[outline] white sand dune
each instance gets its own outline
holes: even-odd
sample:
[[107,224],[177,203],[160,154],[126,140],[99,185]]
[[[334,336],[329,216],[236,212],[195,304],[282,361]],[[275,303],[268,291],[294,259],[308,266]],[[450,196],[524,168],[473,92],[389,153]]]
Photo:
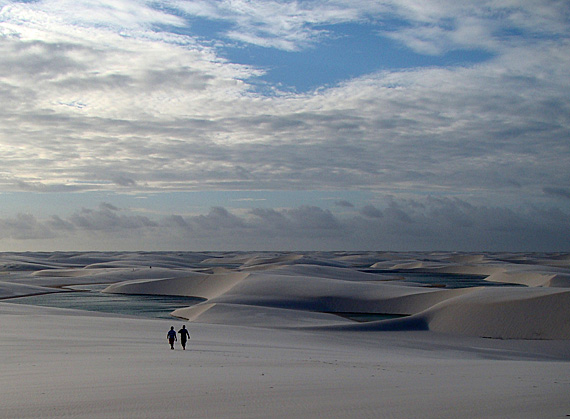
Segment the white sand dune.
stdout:
[[372,282],[395,280],[402,279],[402,275],[398,274],[374,274],[343,267],[338,267],[318,265],[302,264],[297,264],[293,265],[290,265],[274,267],[272,273],[279,275],[287,275],[311,277],[327,278],[348,281],[374,281]]
[[329,259],[321,257],[317,255],[305,255],[292,253],[279,256],[273,256],[269,257],[263,256],[259,256],[250,259],[244,263],[241,267],[242,270],[261,270],[272,269],[282,266],[304,264],[302,265],[321,266],[342,267],[346,267],[350,266],[338,259]]
[[535,288],[531,289],[517,288],[510,288],[492,289],[484,288],[443,302],[426,311],[423,316],[427,321],[430,330],[476,336],[505,339],[570,339],[570,319],[568,315],[570,306],[570,290],[560,290],[549,288]]
[[14,278],[10,278],[10,281],[17,281],[18,283],[35,284],[50,287],[59,287],[68,285],[91,284],[95,283],[106,284],[116,283],[122,281],[149,279],[155,279],[174,278],[186,276],[193,273],[193,270],[154,268],[147,267],[137,268],[100,268],[54,269],[34,271],[27,277],[18,276]]
[[[97,253],[65,252],[50,254],[5,254],[0,288],[0,336],[0,418],[181,418],[280,418],[459,417],[464,418],[515,417],[519,418],[564,417],[570,414],[570,306],[568,255],[512,254],[330,252]],[[206,301],[174,311],[172,320],[147,319],[121,315],[14,304],[9,297],[55,291],[62,285],[93,283],[108,284],[106,292],[201,297]],[[460,288],[436,288],[398,279],[409,271],[432,274],[439,272],[488,275],[486,280],[519,286]],[[180,327],[184,321],[192,336],[188,350],[169,350],[165,337],[170,326]],[[408,315],[397,319],[358,323],[333,313],[384,313]],[[368,266],[383,272],[361,272]]]
[[0,299],[12,298],[17,297],[33,295],[49,293],[50,292],[57,292],[53,289],[44,287],[22,284],[16,284],[8,282],[0,282]]
[[506,287],[496,291],[486,288],[476,289],[446,300],[418,314],[405,318],[381,322],[373,322],[361,325],[349,325],[343,329],[361,330],[392,331],[427,330],[449,334],[464,335],[498,339],[541,339],[566,340],[570,339],[570,325],[568,314],[570,303],[570,291],[545,288],[526,289]]
[[506,272],[504,271],[492,273],[487,279],[489,281],[525,285],[531,287],[555,287],[570,288],[570,274],[566,274],[551,272],[516,271]]
[[353,322],[333,314],[317,312],[312,312],[297,310],[258,306],[250,306],[242,304],[212,303],[205,303],[190,307],[178,309],[173,312],[173,316],[192,321],[198,320],[202,323],[232,325],[239,326],[244,324],[250,327],[285,328],[314,327],[320,327],[324,325],[341,325],[352,324]]
[[218,274],[209,274],[197,272],[182,277],[161,279],[147,279],[123,282],[111,285],[104,290],[104,292],[112,293],[166,295],[185,296],[211,299],[226,292],[247,277],[250,274],[241,272]]
[[[370,274],[358,273],[356,277],[366,278],[366,281],[349,280],[346,270],[339,270],[339,280],[326,277],[300,275],[298,267],[288,275],[286,271],[224,274],[220,275],[198,274],[194,277],[154,280],[132,281],[111,285],[104,292],[143,294],[169,294],[208,298],[208,303],[220,303],[293,309],[314,312],[346,312],[412,314],[426,309],[443,300],[469,291],[464,289],[450,290],[402,285],[398,282],[370,282]],[[326,274],[330,276],[332,271],[327,270]],[[308,272],[315,272],[310,267]]]
[[[130,282],[111,285],[106,291],[139,294],[161,294],[184,295],[207,298],[207,308],[199,306],[179,310],[173,315],[195,321],[234,324],[250,324],[252,318],[263,318],[263,324],[267,325],[274,321],[273,327],[284,327],[286,317],[291,320],[289,327],[306,325],[298,318],[305,315],[313,320],[320,315],[314,313],[380,313],[417,315],[411,319],[390,322],[390,330],[427,329],[440,332],[506,339],[570,339],[570,322],[568,322],[569,292],[555,288],[523,288],[519,287],[446,289],[420,287],[393,281],[379,281],[377,275],[329,266],[295,265],[238,274],[197,274],[193,277]],[[556,276],[550,273],[524,272],[492,274],[490,280],[505,278],[504,282],[542,285]],[[323,326],[331,318],[327,315],[323,317]]]
[[[387,277],[328,265],[287,264],[292,261],[299,261],[298,254],[291,257],[267,257],[263,259],[264,270],[237,273],[209,274],[203,272],[184,277],[132,281],[111,285],[106,292],[182,295],[207,298],[207,308],[197,306],[176,311],[175,316],[202,322],[223,323],[226,315],[226,324],[240,324],[242,314],[249,318],[264,316],[264,325],[274,318],[276,328],[285,325],[281,317],[285,311],[276,316],[270,309],[295,310],[291,317],[303,316],[302,312],[314,320],[315,313],[382,313],[408,315],[417,315],[412,319],[389,322],[392,329],[399,323],[404,330],[413,322],[414,327],[443,332],[507,339],[568,339],[567,304],[568,294],[553,287],[541,290],[535,287],[551,284],[555,280],[562,284],[566,279],[565,274],[536,270],[533,265],[531,271],[499,262],[501,268],[487,278],[491,281],[524,284],[534,288],[441,289],[422,287],[396,281],[381,281]],[[463,272],[455,266],[459,260],[487,265],[490,260],[479,255],[472,256],[450,257],[439,262],[431,262],[425,272],[433,272],[432,268],[447,263],[456,271]],[[246,266],[251,266],[252,259],[242,258]],[[276,260],[282,260],[286,265],[275,265]],[[414,265],[416,270],[425,264],[419,263]],[[303,324],[296,319],[292,324]],[[407,270],[413,265],[405,264]],[[261,261],[255,257],[256,264]]]
[[[261,258],[268,258],[277,257],[277,253],[273,254],[269,254],[261,252],[258,253],[254,252],[235,252],[237,253],[229,252],[225,253],[221,252],[215,256],[217,257],[207,258],[201,262],[206,265],[241,265],[249,262],[253,260],[257,260]],[[294,255],[295,254],[283,256],[289,258],[293,257],[294,258],[298,256]]]
[[324,312],[351,312],[374,313],[409,314],[421,311],[464,290],[445,290],[405,286],[390,282],[384,283],[377,283],[337,280],[327,278],[295,276],[265,274],[252,275],[226,293],[215,298],[210,301],[237,304],[241,304]]
[[449,260],[455,263],[467,264],[480,263],[485,261],[489,259],[483,254],[454,254],[449,256]]

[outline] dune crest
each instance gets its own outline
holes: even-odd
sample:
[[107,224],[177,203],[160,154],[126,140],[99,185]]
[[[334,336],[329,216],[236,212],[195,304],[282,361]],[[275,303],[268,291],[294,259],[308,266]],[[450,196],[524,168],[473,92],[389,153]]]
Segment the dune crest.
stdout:
[[181,277],[161,279],[137,280],[122,282],[111,285],[102,291],[110,293],[139,294],[166,295],[195,297],[209,299],[213,298],[228,291],[243,280],[248,277],[248,273],[235,272],[233,273],[211,274],[196,272]]
[[531,287],[570,287],[570,275],[566,274],[544,272],[522,271],[504,271],[500,272],[496,272],[490,275],[487,279],[489,281],[525,285]]

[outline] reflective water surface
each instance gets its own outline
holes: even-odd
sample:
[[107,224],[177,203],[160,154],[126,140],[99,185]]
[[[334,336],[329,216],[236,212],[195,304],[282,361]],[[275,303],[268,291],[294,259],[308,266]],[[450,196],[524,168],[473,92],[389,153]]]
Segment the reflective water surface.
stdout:
[[151,318],[171,318],[170,313],[176,309],[194,305],[205,300],[200,298],[171,296],[145,295],[110,294],[100,292],[109,285],[74,286],[74,291],[62,292],[10,299],[10,303],[17,303],[53,307],[105,312]]

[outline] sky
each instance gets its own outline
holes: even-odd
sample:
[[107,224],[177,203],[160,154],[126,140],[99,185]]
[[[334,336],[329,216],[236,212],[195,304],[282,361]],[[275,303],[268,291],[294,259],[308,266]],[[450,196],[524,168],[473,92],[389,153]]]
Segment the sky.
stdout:
[[570,251],[570,4],[565,0],[294,0],[62,0],[0,1],[0,251],[113,250],[283,250]]

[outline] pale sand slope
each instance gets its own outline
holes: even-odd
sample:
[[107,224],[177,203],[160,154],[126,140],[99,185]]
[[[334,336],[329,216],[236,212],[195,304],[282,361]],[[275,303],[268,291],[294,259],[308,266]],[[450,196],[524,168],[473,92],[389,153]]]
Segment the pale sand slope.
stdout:
[[388,332],[378,333],[283,330],[189,323],[192,338],[188,351],[169,350],[164,336],[171,323],[180,328],[181,321],[160,321],[85,314],[81,312],[16,305],[0,302],[0,367],[2,371],[0,418],[177,418],[181,417],[202,418],[349,418],[435,418],[450,417],[473,418],[557,418],[570,414],[570,373],[568,345],[565,341],[510,341],[452,337],[431,332]]
[[[0,303],[0,418],[18,418],[166,418],[259,418],[276,417],[376,418],[509,417],[548,418],[570,416],[570,340],[568,336],[569,288],[555,286],[552,280],[569,274],[566,256],[510,255],[355,253],[270,254],[222,253],[181,255],[167,254],[69,254],[45,259],[45,255],[10,256],[9,261],[24,270],[34,265],[51,270],[33,274],[3,275],[0,298],[42,290],[34,285],[53,286],[71,283],[109,283],[128,280],[109,287],[109,291],[200,296],[209,300],[196,306],[177,310],[174,314],[193,320],[187,324],[192,336],[189,351],[169,351],[165,336],[171,324],[180,327],[183,320],[161,321],[10,304],[10,299]],[[388,280],[399,275],[374,275],[350,269],[350,263],[370,262],[374,258],[388,270],[406,263],[407,269],[492,272],[542,286],[497,288],[441,289]],[[347,311],[403,313],[413,315],[408,318],[360,324],[321,311],[342,312]],[[66,264],[69,259],[86,263],[83,267]],[[233,265],[232,271],[215,267]],[[483,339],[478,336],[498,337],[502,339]]]
[[37,286],[22,284],[16,284],[8,282],[0,282],[0,299],[17,297],[48,293],[56,291],[49,288]]

